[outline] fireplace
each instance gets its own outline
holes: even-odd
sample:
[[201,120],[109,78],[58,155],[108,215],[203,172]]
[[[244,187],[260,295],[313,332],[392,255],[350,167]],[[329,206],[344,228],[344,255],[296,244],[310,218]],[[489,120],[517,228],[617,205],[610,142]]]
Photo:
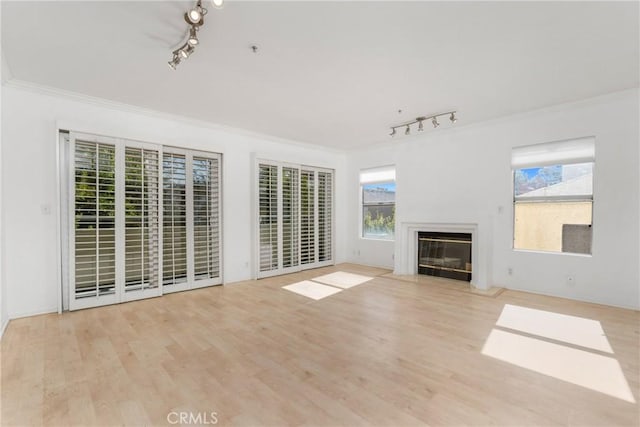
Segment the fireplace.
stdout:
[[428,232],[422,231],[418,233],[418,274],[422,274],[434,276],[450,278],[470,282],[472,274],[472,234],[468,233],[440,232]]

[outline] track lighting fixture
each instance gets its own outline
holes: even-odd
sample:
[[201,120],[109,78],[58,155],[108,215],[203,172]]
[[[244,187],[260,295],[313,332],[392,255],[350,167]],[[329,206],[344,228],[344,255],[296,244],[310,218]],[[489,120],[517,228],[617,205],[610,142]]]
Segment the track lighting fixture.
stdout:
[[[188,59],[195,50],[195,47],[199,45],[198,32],[200,28],[204,23],[204,17],[207,13],[207,9],[202,6],[202,0],[197,0],[196,6],[184,13],[184,19],[190,25],[188,39],[182,46],[173,52],[173,59],[167,63],[171,69],[176,70],[177,66],[184,60]],[[212,5],[216,8],[220,8],[223,6],[224,0],[211,0]]]
[[457,120],[455,114],[458,112],[454,111],[449,111],[433,115],[418,117],[414,120],[396,125],[391,127],[391,132],[389,135],[393,137],[397,134],[396,129],[399,128],[406,127],[404,134],[409,136],[411,133],[411,125],[418,123],[418,132],[424,131],[424,122],[430,119],[434,128],[437,128],[440,124],[438,121],[438,117],[449,116],[449,120],[454,124]]

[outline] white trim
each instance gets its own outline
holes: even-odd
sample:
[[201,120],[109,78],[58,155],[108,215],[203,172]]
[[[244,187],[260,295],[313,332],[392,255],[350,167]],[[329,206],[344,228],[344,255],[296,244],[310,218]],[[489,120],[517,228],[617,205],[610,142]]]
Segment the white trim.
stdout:
[[62,258],[62,209],[61,205],[62,197],[62,176],[61,157],[62,153],[67,153],[62,148],[62,144],[66,144],[64,137],[58,128],[56,127],[55,163],[56,179],[55,204],[54,209],[55,213],[56,229],[56,247],[55,251],[56,265],[56,269],[57,299],[57,310],[58,314],[62,313],[64,304],[64,290],[62,272],[62,263],[64,262]]

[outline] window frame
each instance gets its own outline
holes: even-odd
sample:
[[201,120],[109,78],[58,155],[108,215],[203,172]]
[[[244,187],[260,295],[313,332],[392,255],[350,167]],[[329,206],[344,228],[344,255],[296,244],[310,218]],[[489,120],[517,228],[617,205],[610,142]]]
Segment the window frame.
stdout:
[[[511,182],[512,212],[511,241],[511,249],[515,252],[535,253],[583,257],[592,257],[595,237],[592,230],[591,243],[591,253],[568,252],[526,248],[515,248],[515,241],[516,219],[516,206],[518,202],[532,203],[553,202],[591,202],[591,222],[590,226],[593,231],[594,228],[595,218],[594,214],[596,165],[595,158],[588,161],[581,160],[579,161],[566,161],[563,163],[558,163],[551,165],[547,164],[540,166],[530,165],[525,167],[511,168]],[[564,166],[589,162],[592,166],[592,191],[590,196],[586,195],[541,196],[522,198],[522,195],[516,197],[515,190],[515,182],[517,170],[548,166]]]
[[395,195],[393,203],[365,204],[364,199],[364,187],[370,185],[375,185],[394,184],[397,193],[396,165],[386,165],[383,166],[360,169],[359,173],[358,220],[359,227],[358,238],[362,240],[367,240],[389,242],[395,242],[396,238],[396,219],[394,213],[393,234],[393,238],[380,238],[365,236],[365,228],[364,219],[366,206],[392,206],[395,211],[397,204],[397,200]]

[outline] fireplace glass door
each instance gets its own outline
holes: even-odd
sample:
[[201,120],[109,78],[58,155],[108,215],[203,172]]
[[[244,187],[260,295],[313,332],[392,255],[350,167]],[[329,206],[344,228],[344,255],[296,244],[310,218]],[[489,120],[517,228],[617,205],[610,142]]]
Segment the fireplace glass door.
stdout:
[[470,281],[472,269],[471,252],[472,241],[471,234],[461,233],[419,232],[418,235],[418,273],[428,275],[443,277],[465,281]]

